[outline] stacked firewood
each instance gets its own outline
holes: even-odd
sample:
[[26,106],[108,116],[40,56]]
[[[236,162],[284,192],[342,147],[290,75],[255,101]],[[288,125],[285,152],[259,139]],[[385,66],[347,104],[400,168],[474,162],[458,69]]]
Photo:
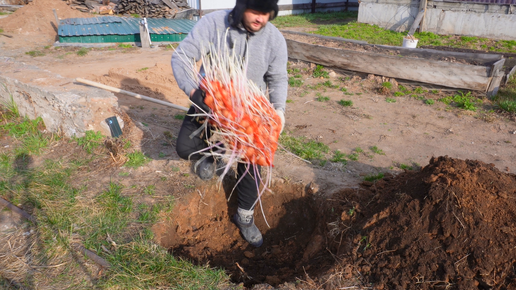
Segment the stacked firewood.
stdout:
[[174,18],[174,14],[175,15],[183,10],[190,8],[186,0],[119,0],[115,10],[119,14],[137,14],[142,17],[155,18]]
[[133,15],[137,14],[141,17],[152,18],[184,18],[184,14],[190,14],[190,8],[188,5],[187,0],[111,0],[64,0],[73,8],[85,12],[94,12],[104,14],[103,11],[109,11],[109,14],[128,15]]

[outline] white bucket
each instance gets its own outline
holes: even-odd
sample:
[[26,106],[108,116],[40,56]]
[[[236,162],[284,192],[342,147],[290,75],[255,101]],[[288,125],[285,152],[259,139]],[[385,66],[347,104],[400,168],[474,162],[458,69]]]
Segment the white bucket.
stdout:
[[403,42],[402,47],[411,48],[415,48],[417,47],[418,39],[404,38],[403,37]]

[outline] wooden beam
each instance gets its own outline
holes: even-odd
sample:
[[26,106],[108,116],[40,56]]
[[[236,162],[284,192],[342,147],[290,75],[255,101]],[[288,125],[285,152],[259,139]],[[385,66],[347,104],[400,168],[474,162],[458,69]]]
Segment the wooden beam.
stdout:
[[502,80],[504,76],[504,73],[503,66],[505,62],[505,59],[501,59],[493,64],[489,73],[490,79],[491,77],[490,83],[487,89],[487,97],[492,97],[496,95],[499,89]]
[[490,77],[497,76],[499,75],[502,70],[504,64],[506,59],[504,58],[501,59],[492,64],[491,69],[489,75]]
[[420,23],[422,19],[424,14],[424,10],[420,10],[415,19],[408,33],[408,35],[413,35],[415,31]]
[[423,11],[423,16],[420,23],[419,28],[419,32],[422,32],[426,30],[425,19],[427,7],[427,0],[420,0],[420,2],[419,11]]
[[395,56],[373,53],[366,53],[357,51],[338,49],[298,42],[293,40],[287,39],[288,54],[290,58],[296,59],[342,69],[374,74],[379,75],[396,78],[416,81],[450,87],[474,90],[485,91],[489,84],[490,80],[487,74],[488,69],[484,66],[479,66],[462,64],[440,61],[436,61],[420,58],[402,58]]

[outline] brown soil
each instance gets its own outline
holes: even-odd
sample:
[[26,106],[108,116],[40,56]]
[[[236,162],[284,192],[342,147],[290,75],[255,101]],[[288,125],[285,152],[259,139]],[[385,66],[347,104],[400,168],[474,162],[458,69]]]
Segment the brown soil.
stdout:
[[57,14],[60,19],[71,18],[80,18],[93,17],[93,15],[80,12],[71,8],[63,0],[34,0],[18,10],[7,18],[0,19],[0,28],[4,29],[4,31],[25,36],[27,42],[30,42],[44,44],[48,44],[49,41],[56,40],[57,34],[57,27],[55,17],[52,10],[55,9]]
[[516,175],[503,173],[489,164],[477,161],[440,157],[431,159],[429,164],[419,172],[409,171],[394,177],[390,175],[375,183],[365,182],[358,189],[343,189],[328,198],[311,194],[310,189],[297,185],[275,185],[272,192],[263,199],[264,213],[271,227],[267,227],[262,216],[258,214],[257,223],[266,238],[263,247],[256,249],[245,243],[229,220],[235,206],[234,197],[228,205],[226,199],[232,188],[232,182],[225,183],[225,190],[206,187],[200,189],[177,207],[170,226],[156,228],[161,244],[169,248],[172,254],[203,264],[225,268],[232,276],[233,281],[248,286],[259,283],[267,283],[275,286],[303,277],[319,278],[339,274],[346,282],[329,279],[318,286],[329,289],[345,285],[365,286],[372,285],[374,289],[433,289],[440,287],[451,289],[516,289],[516,250],[514,246],[516,234]]
[[[472,160],[462,160],[445,157],[431,158],[430,163],[420,172],[407,172],[395,178],[387,178],[378,182],[358,200],[355,192],[344,191],[336,195],[334,199],[341,199],[342,225],[349,226],[341,243],[333,242],[332,249],[344,255],[343,261],[350,264],[365,277],[363,281],[373,283],[376,289],[435,289],[439,287],[450,289],[516,289],[516,250],[514,246],[516,231],[516,175],[501,172],[489,164]],[[347,214],[354,205],[357,213],[351,217]]]

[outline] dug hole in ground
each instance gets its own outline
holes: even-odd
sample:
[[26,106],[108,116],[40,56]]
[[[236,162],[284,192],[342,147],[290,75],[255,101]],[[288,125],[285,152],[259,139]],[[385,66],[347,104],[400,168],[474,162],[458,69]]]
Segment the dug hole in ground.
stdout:
[[[181,169],[169,187],[157,187],[161,194],[170,194],[179,198],[172,213],[153,226],[157,242],[173,254],[201,265],[207,264],[226,269],[234,282],[259,289],[294,289],[337,289],[346,287],[384,289],[516,289],[516,255],[514,246],[516,233],[516,178],[514,172],[516,126],[512,117],[484,116],[447,107],[440,103],[430,106],[417,99],[406,96],[395,98],[396,102],[385,102],[385,96],[393,98],[391,93],[379,90],[384,81],[395,81],[376,76],[367,76],[339,72],[325,79],[312,78],[313,65],[291,61],[290,69],[298,69],[304,85],[290,88],[287,109],[287,136],[325,143],[331,152],[357,153],[357,160],[348,160],[346,165],[337,161],[306,163],[281,150],[276,154],[272,192],[265,194],[256,212],[256,221],[264,236],[264,245],[256,250],[242,239],[230,219],[235,210],[235,194],[228,202],[235,180],[229,177],[220,185],[215,180],[202,184],[191,173],[189,163],[179,159],[175,152],[174,139],[180,128],[182,112],[137,100],[124,95],[117,95],[121,109],[130,117],[124,135],[154,160],[130,178],[143,180],[156,172],[169,172],[171,167]],[[135,48],[96,49],[83,56],[77,56],[75,48],[42,48],[55,42],[55,32],[51,25],[53,13],[42,8],[46,5],[59,5],[60,18],[79,17],[62,1],[39,0],[0,21],[0,26],[14,38],[1,38],[2,55],[45,69],[70,79],[80,77],[188,107],[188,99],[175,83],[169,63],[173,51],[162,47],[145,51]],[[364,177],[384,173],[384,178],[375,182],[364,182]],[[43,50],[44,56],[32,57],[24,53],[34,50]],[[420,93],[428,99],[446,95],[444,91],[437,94]],[[354,106],[344,107],[337,103],[343,99],[350,100]],[[327,80],[347,90],[323,85]],[[72,88],[76,85],[63,82],[62,88]],[[408,164],[412,170],[401,170],[402,164]]]

